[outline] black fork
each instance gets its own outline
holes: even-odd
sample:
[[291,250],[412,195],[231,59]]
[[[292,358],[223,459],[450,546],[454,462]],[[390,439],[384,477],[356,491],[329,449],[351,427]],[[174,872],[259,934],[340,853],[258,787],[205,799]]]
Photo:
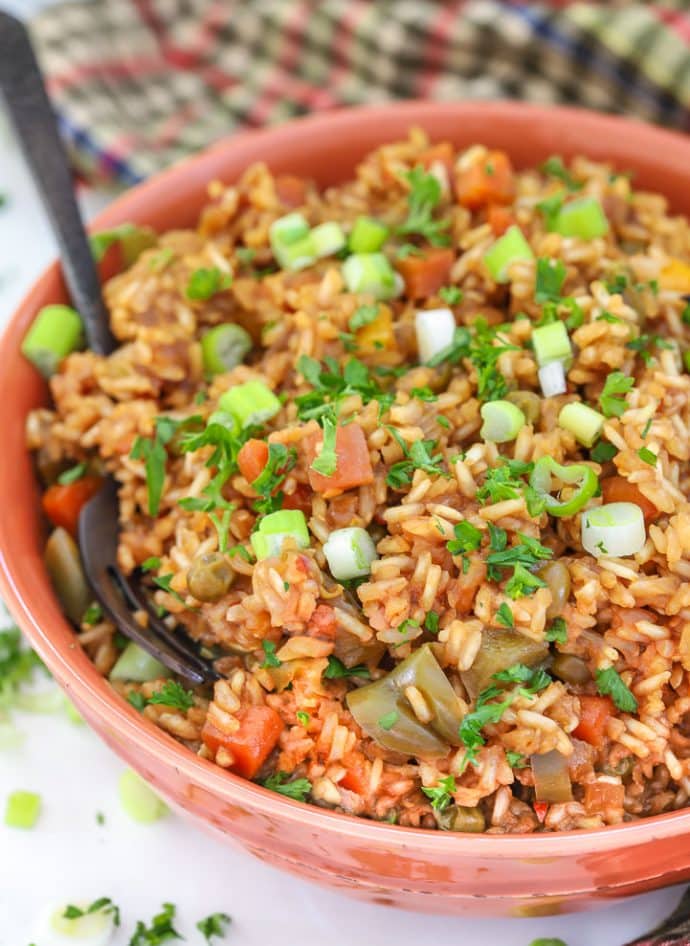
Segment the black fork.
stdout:
[[[115,348],[97,271],[75,197],[68,162],[58,133],[56,121],[26,29],[20,20],[0,11],[0,85],[26,159],[59,245],[63,273],[74,305],[82,317],[88,345],[92,351],[105,356]],[[211,663],[200,655],[196,646],[179,626],[172,630],[161,620],[143,588],[140,572],[126,578],[116,565],[119,525],[118,486],[114,479],[108,478],[99,492],[82,510],[79,523],[79,544],[85,572],[95,596],[118,630],[157,659],[169,669],[195,685],[219,679]],[[133,617],[136,610],[147,615],[143,626]]]

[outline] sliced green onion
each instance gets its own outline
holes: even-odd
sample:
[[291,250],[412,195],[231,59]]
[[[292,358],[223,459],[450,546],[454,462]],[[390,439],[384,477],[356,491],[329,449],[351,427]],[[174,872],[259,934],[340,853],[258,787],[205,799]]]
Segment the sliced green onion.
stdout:
[[616,502],[603,505],[587,512],[582,518],[582,544],[584,549],[595,557],[609,556],[620,557],[634,555],[644,547],[646,537],[643,512],[638,505],[628,502]]
[[565,323],[558,321],[534,328],[532,335],[532,342],[537,362],[540,367],[555,361],[560,361],[566,367],[572,359],[572,347]]
[[41,796],[32,792],[18,790],[11,793],[7,799],[4,822],[8,827],[30,829],[35,826],[41,811]]
[[507,230],[505,234],[492,245],[484,256],[484,262],[494,282],[502,283],[508,281],[508,270],[513,263],[522,260],[530,260],[534,258],[534,254],[529,244],[518,226],[514,225]]
[[235,323],[224,323],[208,330],[201,338],[201,344],[204,372],[207,378],[230,370],[240,364],[251,349],[253,344],[251,336],[245,329]]
[[118,789],[120,801],[125,812],[134,820],[141,823],[152,823],[167,815],[169,810],[167,806],[140,776],[131,769],[126,769],[119,778]]
[[90,247],[95,260],[100,262],[111,245],[119,242],[121,250],[124,267],[129,267],[139,256],[143,251],[155,245],[158,238],[156,232],[147,226],[140,226],[127,222],[108,230],[94,233],[89,235]]
[[434,309],[417,311],[415,317],[415,327],[419,359],[420,363],[425,364],[442,351],[450,347],[453,341],[456,327],[455,317],[449,308]]
[[296,212],[284,216],[278,219],[271,225],[269,234],[272,251],[280,266],[285,269],[298,270],[312,264],[316,257],[308,223],[302,214]]
[[231,414],[242,428],[263,423],[274,416],[281,408],[281,402],[271,390],[261,381],[253,380],[231,388],[222,394],[219,399],[219,408]]
[[[115,910],[95,909],[90,904],[83,902],[78,904],[70,904],[64,903],[49,912],[44,921],[46,929],[36,936],[37,942],[44,946],[70,946],[108,946],[112,939],[116,924]],[[76,914],[66,915],[71,908]]]
[[552,223],[551,230],[564,236],[577,237],[584,240],[588,240],[607,234],[609,227],[608,221],[599,201],[593,197],[583,197],[572,201],[562,207]]
[[565,393],[567,389],[567,385],[564,366],[561,361],[553,361],[539,368],[538,372],[538,376],[543,395],[548,398]]
[[[559,517],[572,516],[582,509],[595,494],[598,487],[598,478],[591,468],[584,464],[575,464],[561,465],[548,455],[537,460],[530,476],[530,485],[544,501],[546,510],[549,514]],[[579,487],[566,501],[562,502],[551,494],[553,475],[567,485],[575,485]]]
[[299,548],[307,548],[310,544],[310,538],[304,513],[299,510],[283,510],[264,516],[259,522],[258,530],[251,535],[251,543],[258,560],[279,555],[286,538],[293,538]]
[[359,216],[356,221],[349,236],[348,245],[352,253],[372,253],[379,250],[389,235],[389,229],[381,222],[371,217],[365,216]]
[[32,362],[42,375],[48,378],[57,372],[60,363],[68,354],[82,347],[84,341],[82,320],[78,313],[68,305],[48,305],[41,309],[25,336],[21,346],[21,351],[28,360]]
[[332,255],[342,249],[346,244],[346,236],[340,224],[331,221],[323,223],[317,226],[311,231],[310,236],[316,257],[320,258]]
[[342,266],[342,274],[348,291],[354,293],[365,293],[373,295],[376,299],[381,300],[389,299],[400,294],[403,286],[402,280],[392,267],[386,256],[381,253],[358,253],[352,255],[345,260]]
[[369,533],[361,527],[352,527],[335,530],[330,535],[322,548],[332,575],[337,581],[344,581],[369,575],[371,570],[371,563],[377,559],[376,547]]
[[110,681],[123,680],[142,683],[171,675],[166,667],[146,651],[134,642],[129,642],[121,654],[110,672],[109,677]]
[[560,427],[572,433],[579,443],[587,447],[591,447],[601,434],[605,420],[603,415],[585,404],[578,402],[573,402],[563,406],[559,414],[558,423]]
[[502,443],[514,440],[526,422],[525,414],[514,404],[506,400],[496,400],[484,403],[479,411],[484,422],[481,429],[480,434],[483,440],[498,443]]

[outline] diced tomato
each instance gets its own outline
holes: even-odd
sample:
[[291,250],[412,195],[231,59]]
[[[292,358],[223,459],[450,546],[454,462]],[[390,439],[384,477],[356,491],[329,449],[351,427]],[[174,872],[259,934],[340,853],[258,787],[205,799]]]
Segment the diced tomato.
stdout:
[[310,468],[323,439],[322,433],[318,432],[304,442],[309,460],[309,468],[308,473],[310,484],[315,491],[322,493],[332,490],[344,490],[372,483],[374,476],[365,436],[361,428],[355,421],[344,426],[338,426],[336,433],[336,452],[337,460],[335,472],[328,477]]
[[42,506],[46,515],[54,526],[65,528],[72,536],[76,537],[79,515],[82,508],[99,490],[102,480],[97,476],[86,476],[68,484],[55,484],[48,488],[42,498]]
[[232,733],[224,733],[208,720],[204,724],[201,735],[205,745],[214,753],[223,748],[232,754],[234,761],[230,769],[243,777],[250,779],[256,775],[278,742],[281,733],[285,727],[280,715],[270,707],[263,705],[250,705],[240,710],[237,716],[240,725],[238,730]]
[[432,146],[426,150],[420,155],[419,160],[423,167],[428,170],[436,163],[443,165],[447,172],[449,181],[453,171],[455,156],[453,146],[448,142],[441,142]]
[[276,193],[280,202],[286,207],[293,208],[301,206],[305,203],[307,191],[307,182],[302,178],[292,175],[281,175],[276,177],[274,182]]
[[648,525],[656,519],[659,513],[655,505],[643,495],[637,486],[621,476],[606,477],[601,482],[603,503],[628,502],[638,505],[642,510],[645,521]]
[[508,228],[517,222],[512,212],[504,206],[497,204],[492,204],[488,206],[487,217],[487,221],[494,235],[499,236],[503,234]]
[[336,634],[337,624],[334,607],[326,604],[319,604],[315,609],[310,618],[307,627],[307,632],[308,636],[317,637],[323,639],[334,639]]
[[545,802],[534,802],[533,807],[536,815],[540,823],[544,822],[547,812],[548,812],[549,804]]
[[254,439],[250,439],[243,445],[238,454],[237,459],[239,469],[241,473],[249,483],[252,483],[263,471],[268,461],[269,453],[269,447],[265,440]]
[[295,510],[299,510],[303,512],[307,515],[311,515],[313,490],[305,484],[298,484],[294,492],[284,495],[282,506],[283,509]]
[[513,201],[515,194],[515,183],[512,165],[509,156],[504,151],[489,151],[486,155],[459,171],[456,176],[455,189],[458,202],[469,209],[476,210],[490,204],[508,204]]
[[339,783],[342,787],[359,795],[364,796],[368,793],[369,787],[369,775],[366,765],[366,761],[363,759],[356,759],[351,762],[348,760],[346,773]]
[[584,785],[584,806],[587,813],[592,815],[604,812],[608,809],[623,809],[625,787],[621,784],[594,781]]
[[609,718],[614,714],[613,702],[607,697],[595,696],[580,696],[580,720],[578,725],[573,731],[573,736],[599,748],[604,742],[606,735],[606,729]]
[[454,253],[450,248],[434,247],[429,247],[423,250],[423,255],[411,255],[397,261],[397,268],[405,283],[405,294],[411,299],[423,298],[435,294],[448,280],[454,260]]
[[374,320],[356,331],[357,351],[364,354],[372,354],[378,351],[389,351],[395,348],[395,339],[393,327],[393,316],[390,307],[380,304],[378,314]]

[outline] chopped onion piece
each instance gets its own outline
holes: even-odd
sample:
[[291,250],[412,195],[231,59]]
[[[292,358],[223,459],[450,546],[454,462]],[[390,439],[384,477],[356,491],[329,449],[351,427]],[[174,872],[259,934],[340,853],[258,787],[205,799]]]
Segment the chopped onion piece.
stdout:
[[570,236],[588,240],[606,234],[609,228],[608,221],[601,204],[595,197],[587,196],[572,201],[562,207],[550,229],[564,236]]
[[346,237],[342,228],[338,223],[331,221],[320,224],[312,230],[310,235],[316,257],[319,258],[325,257],[336,253],[346,245]]
[[163,677],[171,676],[169,670],[146,651],[134,642],[129,642],[123,651],[110,672],[109,677],[111,681],[123,680],[142,683]]
[[369,575],[371,570],[371,564],[377,557],[375,544],[367,531],[359,526],[334,530],[322,548],[332,575],[337,581],[344,581]]
[[18,790],[11,793],[7,799],[4,822],[8,827],[30,829],[34,827],[39,817],[41,809],[41,796],[33,792]]
[[348,257],[342,265],[342,275],[348,291],[354,293],[365,293],[373,295],[377,300],[384,300],[399,295],[403,284],[400,276],[393,269],[387,257],[378,251],[374,253],[355,253]]
[[644,516],[641,508],[634,503],[626,502],[614,502],[586,511],[582,517],[582,544],[584,549],[595,557],[609,556],[622,557],[633,555],[643,549],[646,539]]
[[566,327],[563,322],[557,321],[534,329],[532,335],[532,342],[537,362],[540,367],[555,361],[561,362],[566,366],[572,359],[572,348]]
[[567,388],[564,365],[559,361],[554,361],[539,368],[538,374],[540,384],[544,397],[550,397],[561,394],[566,392]]
[[126,769],[122,774],[119,780],[118,787],[120,801],[124,810],[132,819],[141,823],[152,823],[167,815],[169,810],[167,806],[140,776],[131,769]]
[[579,402],[572,402],[564,406],[559,413],[558,422],[559,426],[573,434],[579,443],[587,447],[591,447],[601,434],[605,420],[603,415],[589,406]]
[[484,422],[480,432],[482,439],[496,443],[503,443],[514,440],[525,425],[526,421],[524,413],[514,404],[506,400],[488,401],[482,405],[480,412]]
[[415,326],[420,363],[427,363],[437,354],[447,348],[452,344],[456,327],[454,315],[449,308],[434,309],[417,311],[415,318]]

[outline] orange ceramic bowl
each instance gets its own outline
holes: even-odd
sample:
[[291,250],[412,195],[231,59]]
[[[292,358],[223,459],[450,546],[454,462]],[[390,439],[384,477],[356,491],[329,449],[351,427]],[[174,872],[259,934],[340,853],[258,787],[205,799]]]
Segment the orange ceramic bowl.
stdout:
[[[243,780],[199,758],[150,723],[113,692],[76,643],[75,633],[61,613],[42,563],[43,536],[38,491],[24,442],[24,419],[29,409],[46,402],[46,386],[19,352],[21,339],[40,306],[66,299],[56,263],[40,277],[12,319],[0,345],[0,429],[3,433],[0,485],[4,506],[0,522],[0,592],[31,642],[87,720],[117,754],[149,780],[163,797],[197,821],[271,864],[365,900],[432,912],[514,916],[566,912],[690,878],[690,810],[594,831],[522,836],[464,835],[402,828],[345,816],[295,802]],[[252,161],[266,161],[274,170],[314,177],[322,186],[344,180],[367,150],[405,136],[411,125],[422,125],[434,139],[450,139],[457,147],[477,142],[507,149],[518,166],[535,165],[554,152],[568,157],[582,153],[634,171],[637,185],[666,193],[674,209],[690,216],[690,139],[619,118],[560,108],[546,109],[511,103],[457,104],[406,103],[337,112],[233,137],[125,194],[94,221],[96,230],[131,220],[163,229],[194,225],[209,179],[234,180]]]

